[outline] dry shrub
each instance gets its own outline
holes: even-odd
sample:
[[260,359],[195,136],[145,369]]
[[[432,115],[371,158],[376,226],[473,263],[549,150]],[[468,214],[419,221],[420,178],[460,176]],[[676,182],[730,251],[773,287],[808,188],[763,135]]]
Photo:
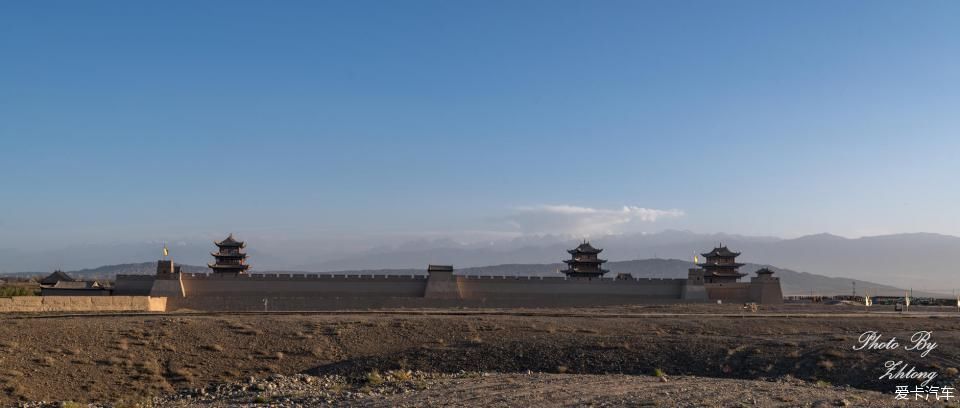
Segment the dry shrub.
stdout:
[[563,374],[568,372],[568,370],[569,370],[567,366],[561,365],[556,368],[557,373]]
[[180,368],[175,368],[170,370],[170,374],[171,374],[175,377],[176,377],[187,380],[188,379],[193,375],[191,371],[184,367],[178,367]]
[[949,377],[956,377],[960,371],[958,371],[958,369],[953,367],[949,367],[944,370],[944,374]]
[[284,357],[284,353],[279,351],[278,350],[275,354],[274,352],[273,358],[277,360],[282,360]]
[[16,370],[10,369],[2,372],[2,375],[9,377],[15,378],[17,377],[21,377],[25,374],[21,372]]
[[408,370],[392,370],[387,373],[388,378],[392,381],[401,382],[405,382],[411,380],[413,376],[412,372]]
[[312,339],[313,335],[305,333],[301,331],[296,331],[291,337],[295,339],[302,340]]
[[98,362],[104,365],[115,366],[127,365],[125,364],[129,362],[129,361],[119,357],[115,356],[111,356],[104,360]]
[[210,344],[212,345],[207,345],[203,347],[203,348],[207,350],[216,352],[220,352],[224,351],[224,347],[218,344]]
[[154,361],[143,361],[135,364],[140,372],[144,374],[155,375],[159,375],[161,371],[160,366]]
[[467,342],[469,345],[476,346],[483,344],[483,339],[476,335],[472,337],[467,339]]
[[124,338],[122,338],[118,340],[116,345],[116,349],[123,351],[127,351],[129,348],[129,343],[128,339]]
[[821,360],[816,364],[820,367],[826,370],[830,370],[834,368],[834,363],[830,360]]
[[378,385],[384,382],[384,378],[379,372],[379,371],[375,369],[371,371],[366,375],[366,382],[371,385]]

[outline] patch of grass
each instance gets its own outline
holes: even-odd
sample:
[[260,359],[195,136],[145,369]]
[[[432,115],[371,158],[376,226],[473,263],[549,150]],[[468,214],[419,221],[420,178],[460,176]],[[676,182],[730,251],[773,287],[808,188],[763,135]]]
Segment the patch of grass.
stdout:
[[567,366],[561,365],[556,368],[557,373],[563,374],[568,372],[568,370],[569,370]]
[[661,378],[659,377],[663,377],[666,375],[664,371],[663,370],[659,368],[655,368],[653,374],[656,377]]
[[254,403],[269,403],[271,400],[271,398],[267,396],[260,394],[262,395],[257,395],[253,400]]
[[0,287],[0,297],[28,296],[34,296],[38,295],[38,290],[33,288],[10,286]]

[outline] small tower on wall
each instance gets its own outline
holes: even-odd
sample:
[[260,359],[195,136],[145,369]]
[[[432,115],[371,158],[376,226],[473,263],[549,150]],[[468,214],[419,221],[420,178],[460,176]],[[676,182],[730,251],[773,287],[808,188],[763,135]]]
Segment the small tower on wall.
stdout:
[[563,261],[568,265],[567,269],[560,271],[570,277],[588,277],[586,278],[600,277],[610,271],[602,268],[603,263],[608,261],[598,258],[598,254],[603,250],[592,247],[587,241],[583,241],[577,248],[566,251],[571,255],[571,259]]
[[226,239],[218,242],[214,242],[219,249],[217,253],[210,253],[215,259],[215,264],[207,264],[211,268],[213,273],[224,275],[236,275],[245,274],[250,265],[245,264],[246,255],[243,250],[246,247],[244,242],[235,240],[231,233]]
[[747,275],[737,270],[745,264],[735,262],[735,258],[741,253],[731,251],[725,246],[721,246],[714,248],[711,252],[700,254],[706,258],[706,263],[696,265],[704,270],[704,283],[735,283],[742,277]]

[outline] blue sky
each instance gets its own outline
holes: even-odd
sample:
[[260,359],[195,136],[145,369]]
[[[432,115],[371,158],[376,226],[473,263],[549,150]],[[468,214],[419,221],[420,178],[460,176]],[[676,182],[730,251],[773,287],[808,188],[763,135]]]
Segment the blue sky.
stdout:
[[960,134],[960,3],[945,1],[680,1],[548,1],[69,2],[0,2],[0,247],[21,249],[49,245],[208,237],[231,231],[267,238],[307,240],[323,236],[423,236],[462,239],[549,233],[584,235],[678,229],[792,237],[821,231],[852,236],[918,231],[960,234],[957,214]]

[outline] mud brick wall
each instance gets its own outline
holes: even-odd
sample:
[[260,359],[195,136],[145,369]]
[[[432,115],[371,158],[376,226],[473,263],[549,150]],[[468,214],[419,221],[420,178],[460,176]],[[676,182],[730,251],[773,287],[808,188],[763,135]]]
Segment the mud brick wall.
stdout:
[[113,312],[122,311],[160,312],[166,310],[166,298],[162,298],[143,296],[20,296],[8,298],[0,298],[0,312],[102,312],[109,311]]

